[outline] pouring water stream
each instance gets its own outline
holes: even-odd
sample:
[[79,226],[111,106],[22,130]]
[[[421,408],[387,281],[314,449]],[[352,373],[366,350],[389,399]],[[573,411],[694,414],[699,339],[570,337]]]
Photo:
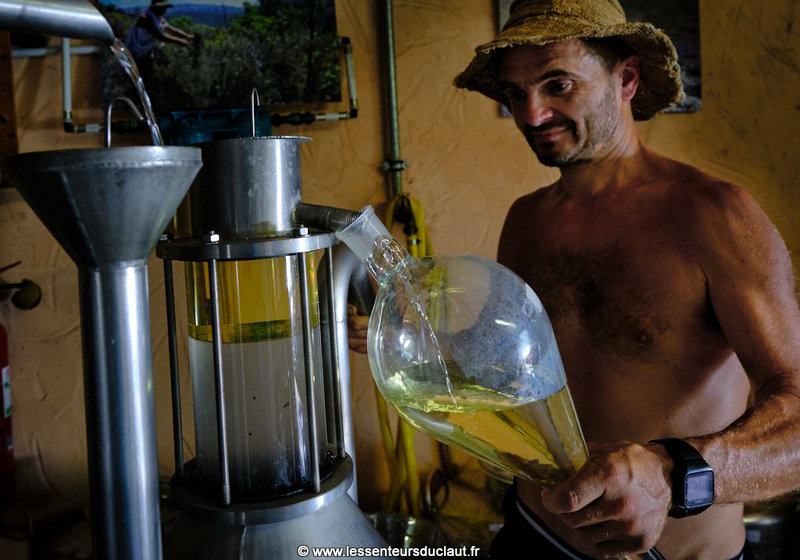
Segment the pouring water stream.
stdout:
[[163,140],[155,116],[150,99],[146,91],[144,83],[132,55],[129,50],[122,41],[117,38],[110,47],[117,61],[131,80],[141,100],[144,114],[152,139],[153,145],[158,146],[163,146]]

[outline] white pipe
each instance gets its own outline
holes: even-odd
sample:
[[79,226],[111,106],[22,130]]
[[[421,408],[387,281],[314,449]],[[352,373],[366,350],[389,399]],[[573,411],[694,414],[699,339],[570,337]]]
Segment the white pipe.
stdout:
[[79,125],[74,124],[72,112],[71,69],[71,58],[73,53],[73,49],[69,38],[62,38],[61,44],[62,74],[63,119],[64,129],[66,132],[77,133],[94,133],[103,131],[103,124],[94,123]]
[[[62,51],[61,47],[52,46],[47,47],[35,48],[16,48],[12,49],[12,57],[16,58],[33,57],[40,57],[60,55]],[[97,54],[107,49],[97,46],[80,45],[71,47],[70,51],[72,55],[80,55]]]
[[349,38],[341,38],[342,42],[345,48],[345,63],[348,86],[350,105],[350,114],[351,118],[355,118],[357,114],[358,108],[357,94],[353,58],[352,45]]
[[65,122],[72,122],[72,103],[71,80],[71,43],[70,39],[65,37],[61,40],[62,46],[61,50],[62,64],[62,81],[63,103],[63,116]]

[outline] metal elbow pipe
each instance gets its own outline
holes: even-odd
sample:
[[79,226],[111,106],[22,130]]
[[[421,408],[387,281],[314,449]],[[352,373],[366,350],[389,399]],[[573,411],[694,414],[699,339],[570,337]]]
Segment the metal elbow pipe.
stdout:
[[109,23],[97,9],[87,0],[0,0],[0,29],[28,32],[72,38],[96,40],[111,45],[116,39]]
[[300,202],[295,206],[294,213],[294,224],[300,225],[337,232],[343,229],[352,223],[360,216],[361,212],[325,206],[310,204]]
[[[321,332],[325,345],[331,345],[330,336],[332,321],[334,326],[337,364],[339,375],[338,387],[341,403],[342,437],[345,451],[353,460],[353,482],[348,490],[350,496],[357,504],[357,479],[350,384],[349,351],[347,333],[347,315],[348,291],[355,294],[360,313],[368,314],[371,309],[374,297],[361,261],[346,245],[339,243],[332,251],[334,317],[330,317],[327,290],[320,289]],[[300,202],[294,207],[293,218],[295,224],[336,232],[341,230],[351,224],[360,216],[361,212]],[[320,288],[327,284],[328,266],[320,266],[318,280]],[[335,428],[329,425],[328,430]],[[330,370],[333,364],[328,364]]]
[[[358,277],[358,271],[362,264],[356,255],[343,244],[339,244],[331,251],[333,255],[334,317],[329,317],[328,310],[327,294],[325,290],[320,290],[321,330],[323,338],[329,338],[330,321],[333,320],[335,326],[338,367],[339,373],[339,391],[341,399],[342,426],[345,451],[353,460],[353,482],[348,492],[352,499],[357,502],[357,475],[355,463],[355,440],[353,430],[352,407],[350,385],[349,351],[347,333],[347,307],[351,278]],[[321,287],[326,283],[327,267],[320,265],[318,282]]]

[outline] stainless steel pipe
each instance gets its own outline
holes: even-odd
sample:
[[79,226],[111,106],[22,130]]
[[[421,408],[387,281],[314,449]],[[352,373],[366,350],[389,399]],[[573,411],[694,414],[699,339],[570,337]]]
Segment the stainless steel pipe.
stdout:
[[106,560],[161,560],[161,552],[149,308],[146,265],[148,256],[201,165],[199,150],[195,148],[130,147],[113,149],[67,150],[21,154],[5,159],[5,174],[78,267],[84,373],[86,420],[94,550],[94,556]]
[[[178,345],[177,340],[173,272],[171,260],[164,259],[164,276],[168,341],[170,368],[171,396],[173,421],[173,438],[174,458],[176,473],[179,478],[184,477],[183,440],[183,434],[180,389],[180,381],[178,357]],[[166,240],[168,236],[162,236]]]
[[[339,400],[341,404],[341,415],[342,436],[346,453],[351,457],[355,457],[355,439],[353,429],[352,404],[350,385],[349,349],[347,339],[347,296],[350,278],[361,264],[359,258],[341,242],[332,251],[333,259],[334,317],[330,317],[326,290],[320,290],[321,332],[326,344],[333,344],[330,340],[330,322],[335,326],[337,354],[336,355],[339,378]],[[353,472],[353,482],[347,492],[356,503],[358,501],[357,484],[357,474],[354,463]],[[327,267],[320,267],[318,282],[322,287],[327,281],[328,271]]]
[[220,309],[220,300],[217,261],[212,259],[208,264],[212,327],[212,334],[215,407],[217,422],[218,461],[219,465],[221,497],[224,506],[230,505],[231,499],[230,467],[227,434],[227,420],[225,398],[225,387],[223,371],[222,343]]
[[116,40],[109,23],[95,7],[87,0],[0,0],[0,29],[35,33],[80,39],[89,39],[111,44]]
[[293,208],[293,216],[295,224],[332,231],[338,231],[343,229],[356,220],[361,213],[360,211],[355,211],[333,207],[317,205],[300,202]]
[[[155,423],[146,260],[79,269],[79,285],[84,368],[85,398],[94,551],[99,557],[114,559],[161,559]],[[142,333],[142,336],[120,336],[126,333]]]

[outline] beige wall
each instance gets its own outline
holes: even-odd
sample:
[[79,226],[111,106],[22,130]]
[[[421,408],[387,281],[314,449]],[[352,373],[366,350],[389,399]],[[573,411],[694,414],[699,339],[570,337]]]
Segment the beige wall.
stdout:
[[[451,78],[467,64],[474,46],[492,36],[495,19],[492,0],[394,0],[402,156],[410,163],[404,187],[424,203],[434,244],[439,253],[467,252],[493,257],[504,212],[515,198],[553,180],[558,174],[538,165],[509,119],[499,118],[497,105],[478,95],[453,89]],[[639,126],[643,137],[655,149],[746,187],[764,207],[784,236],[794,257],[800,247],[800,224],[796,216],[798,198],[800,95],[800,1],[701,0],[702,38],[703,110],[695,114],[663,115]],[[86,452],[76,271],[72,263],[14,191],[0,190],[0,265],[20,259],[25,263],[5,276],[9,281],[29,277],[43,285],[44,300],[38,309],[24,313],[5,306],[2,317],[11,332],[12,383],[16,407],[14,429],[20,491],[77,504],[87,503]],[[360,105],[359,117],[353,121],[278,128],[274,133],[310,135],[315,141],[301,149],[305,201],[354,208],[383,201],[387,192],[380,166],[385,154],[382,93],[378,1],[340,0],[336,3],[339,32],[353,40]],[[67,135],[61,131],[60,59],[14,61],[17,110],[21,151],[100,146],[99,136]],[[377,507],[387,479],[379,446],[370,375],[363,356],[353,356],[353,391],[362,504],[369,509]],[[153,258],[150,268],[151,305],[161,474],[172,473],[170,408],[161,262]],[[100,120],[94,61],[84,56],[75,60],[75,116],[80,122]],[[190,394],[184,390],[186,451],[192,453]],[[418,445],[425,470],[430,445],[420,436]],[[184,370],[183,386],[188,389],[189,377]]]

